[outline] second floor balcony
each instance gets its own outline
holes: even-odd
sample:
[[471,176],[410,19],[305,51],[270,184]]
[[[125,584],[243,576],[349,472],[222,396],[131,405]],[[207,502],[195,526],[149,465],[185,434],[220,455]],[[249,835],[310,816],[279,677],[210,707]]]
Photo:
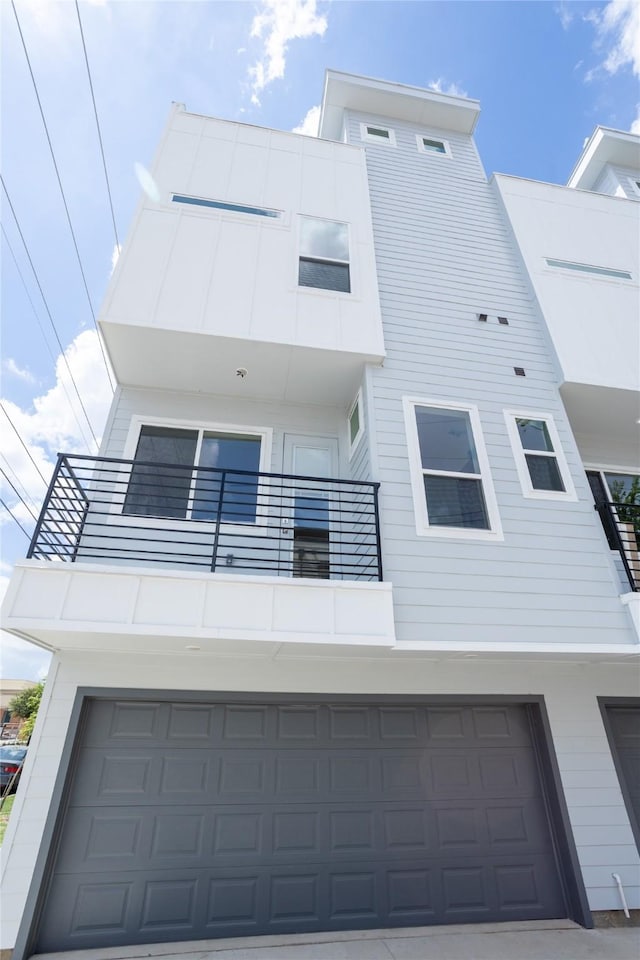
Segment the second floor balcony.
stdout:
[[378,505],[378,484],[347,480],[189,466],[171,463],[60,455],[28,553],[29,558],[70,562],[98,562],[112,564],[137,564],[228,573],[329,580],[382,581]]
[[621,578],[623,585],[628,581],[630,591],[638,593],[640,589],[640,504],[613,502],[606,500],[601,500],[596,505],[610,548],[618,554],[621,567]]
[[60,455],[26,560],[16,566],[3,608],[3,627],[50,650],[81,650],[149,653],[226,651],[229,655],[270,656],[282,643],[393,647],[395,640],[391,584],[382,581],[377,484],[328,478],[227,470],[129,460]]

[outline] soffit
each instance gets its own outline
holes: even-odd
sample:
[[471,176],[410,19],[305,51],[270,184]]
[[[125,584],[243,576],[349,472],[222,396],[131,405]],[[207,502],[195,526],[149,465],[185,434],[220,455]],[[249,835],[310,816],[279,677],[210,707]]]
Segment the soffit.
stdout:
[[460,133],[472,134],[481,108],[478,101],[397,83],[393,83],[329,70],[326,74],[319,135],[323,138],[337,140],[341,137],[343,111],[347,109],[391,118]]

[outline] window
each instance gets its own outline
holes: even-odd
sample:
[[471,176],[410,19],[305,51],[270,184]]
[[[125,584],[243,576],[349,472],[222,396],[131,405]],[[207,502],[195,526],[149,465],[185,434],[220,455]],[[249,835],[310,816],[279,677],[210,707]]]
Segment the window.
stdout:
[[525,496],[542,499],[576,499],[575,491],[553,419],[548,415],[505,410],[505,417],[521,485]]
[[605,471],[604,470],[603,475],[609,495],[610,502],[619,503],[625,503],[634,504],[640,501],[640,476],[633,474]]
[[279,218],[281,215],[279,211],[258,207],[244,205],[233,203],[212,200],[173,194],[172,200],[179,203],[199,206],[269,218]]
[[231,430],[186,429],[159,425],[142,424],[140,428],[131,474],[124,500],[123,513],[129,515],[210,521],[218,518],[229,523],[256,523],[259,505],[258,476],[246,475],[259,473],[263,459],[265,434]]
[[351,458],[364,433],[364,425],[362,395],[362,390],[359,390],[354,401],[349,413],[348,420],[349,445],[350,457]]
[[425,153],[451,156],[451,152],[450,147],[447,141],[432,138],[420,135],[416,135],[416,139],[419,151]]
[[546,264],[551,267],[564,269],[621,279],[631,279],[631,272],[610,268],[601,267],[567,261],[545,258]]
[[349,238],[347,224],[305,217],[301,218],[299,270],[298,281],[300,286],[312,287],[346,293],[350,292]]
[[392,129],[363,123],[360,124],[361,139],[368,142],[390,145],[396,147],[396,142],[395,133]]
[[404,402],[417,533],[422,534],[501,539],[502,534],[476,407],[406,398]]

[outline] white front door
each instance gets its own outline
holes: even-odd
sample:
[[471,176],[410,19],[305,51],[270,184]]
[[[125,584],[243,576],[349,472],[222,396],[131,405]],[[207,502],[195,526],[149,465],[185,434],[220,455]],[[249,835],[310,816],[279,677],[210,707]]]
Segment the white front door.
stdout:
[[281,557],[281,565],[288,565],[291,576],[319,579],[329,579],[331,574],[331,558],[332,540],[331,521],[335,498],[332,494],[330,481],[336,477],[338,458],[338,444],[336,438],[285,435],[283,472],[299,479],[288,481],[282,497],[283,534]]

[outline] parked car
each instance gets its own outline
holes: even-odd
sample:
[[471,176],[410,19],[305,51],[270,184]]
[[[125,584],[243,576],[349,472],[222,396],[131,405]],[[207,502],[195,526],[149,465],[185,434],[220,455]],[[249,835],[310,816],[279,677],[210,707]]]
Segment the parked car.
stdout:
[[14,774],[18,774],[13,782],[11,789],[14,790],[17,786],[21,770],[27,750],[27,746],[13,745],[5,745],[0,746],[0,792],[4,793],[12,779]]

